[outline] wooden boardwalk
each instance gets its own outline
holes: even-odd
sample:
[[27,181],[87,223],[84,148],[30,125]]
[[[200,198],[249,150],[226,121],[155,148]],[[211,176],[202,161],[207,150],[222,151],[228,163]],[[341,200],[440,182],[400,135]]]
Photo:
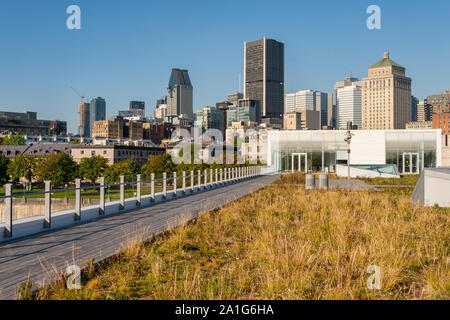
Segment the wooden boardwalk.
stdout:
[[196,217],[200,214],[213,210],[270,184],[277,179],[278,175],[258,177],[207,191],[156,204],[152,206],[127,212],[69,228],[40,234],[0,245],[0,299],[15,299],[16,287],[30,279],[35,287],[58,279],[58,275],[65,271],[66,267],[74,264],[82,268],[87,265],[87,260],[93,258],[96,263],[114,255],[130,242],[137,240],[145,240],[186,222]]

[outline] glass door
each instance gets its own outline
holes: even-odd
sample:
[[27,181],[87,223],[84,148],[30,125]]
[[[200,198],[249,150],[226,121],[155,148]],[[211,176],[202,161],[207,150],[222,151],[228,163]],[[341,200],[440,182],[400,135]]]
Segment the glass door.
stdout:
[[308,164],[307,158],[307,154],[305,153],[296,153],[292,154],[291,168],[292,172],[296,171],[303,172],[307,173],[307,162]]
[[403,157],[402,161],[403,167],[402,173],[405,175],[412,174],[418,174],[420,170],[419,169],[419,154],[417,153],[403,153]]

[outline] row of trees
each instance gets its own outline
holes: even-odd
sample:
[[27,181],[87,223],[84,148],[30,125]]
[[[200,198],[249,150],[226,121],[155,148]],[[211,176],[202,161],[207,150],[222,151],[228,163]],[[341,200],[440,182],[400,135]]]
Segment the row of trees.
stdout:
[[50,155],[40,157],[24,154],[16,156],[13,160],[10,160],[0,153],[0,181],[2,185],[8,181],[17,182],[22,178],[29,182],[50,180],[54,186],[62,186],[72,181],[76,178],[80,178],[94,183],[100,177],[105,177],[106,184],[118,183],[121,175],[125,176],[127,180],[130,180],[138,174],[143,174],[150,178],[151,173],[160,174],[164,172],[178,172],[194,170],[203,170],[209,168],[213,169],[238,166],[240,165],[202,164],[184,165],[186,164],[175,165],[172,161],[171,156],[166,154],[160,155],[153,155],[149,157],[147,163],[141,166],[135,158],[130,159],[130,160],[109,165],[107,159],[100,156],[93,156],[89,158],[85,158],[78,164],[72,160],[70,156],[64,153],[55,153]]
[[4,145],[20,146],[25,144],[25,139],[22,135],[16,134],[18,135],[14,135],[10,134],[10,135],[3,137],[1,144]]

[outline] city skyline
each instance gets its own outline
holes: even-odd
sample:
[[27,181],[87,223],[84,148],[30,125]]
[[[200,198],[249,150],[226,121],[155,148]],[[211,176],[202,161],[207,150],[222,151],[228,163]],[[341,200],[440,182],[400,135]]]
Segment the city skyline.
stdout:
[[[254,9],[251,18],[246,14],[253,3],[215,3],[196,11],[187,4],[180,3],[181,9],[175,16],[187,14],[195,21],[197,16],[203,17],[201,22],[190,22],[175,41],[173,31],[179,25],[163,30],[174,21],[161,20],[156,13],[165,8],[167,4],[136,1],[126,5],[116,4],[107,6],[99,1],[76,1],[82,11],[82,28],[79,32],[65,29],[65,8],[73,1],[51,2],[39,4],[18,1],[0,4],[1,12],[9,12],[0,19],[0,34],[5,40],[5,50],[0,53],[2,72],[0,76],[0,108],[6,111],[37,111],[42,117],[68,121],[68,132],[77,133],[75,116],[79,99],[69,87],[73,86],[89,99],[99,96],[105,97],[108,105],[106,119],[125,108],[130,100],[145,101],[149,107],[146,114],[153,115],[154,102],[164,94],[169,70],[173,68],[188,69],[194,88],[194,112],[224,99],[228,93],[239,91],[239,73],[243,81],[243,47],[245,41],[254,41],[265,36],[286,43],[286,92],[312,89],[331,93],[334,83],[351,74],[361,79],[365,76],[367,69],[384,51],[388,51],[408,70],[408,74],[413,80],[412,94],[422,100],[428,95],[437,94],[447,89],[445,70],[450,69],[450,63],[441,52],[448,52],[450,45],[444,41],[431,41],[445,36],[448,31],[444,17],[450,7],[448,3],[433,2],[433,19],[420,26],[410,23],[429,9],[429,5],[421,4],[378,2],[382,12],[382,30],[368,30],[365,25],[367,17],[365,10],[370,2],[340,5],[330,2],[325,5],[306,3],[300,4],[285,2],[279,7],[268,11],[268,2],[259,2],[262,7]],[[256,22],[270,14],[280,14],[282,11],[286,18],[276,23],[268,21]],[[234,8],[240,9],[234,16],[227,15],[227,24],[218,23],[217,14],[222,15]],[[418,46],[417,43],[433,43],[433,50]],[[91,47],[98,42],[97,50],[77,50],[82,46]],[[135,15],[135,22],[124,20],[128,13]],[[330,50],[310,50],[315,47],[322,46]],[[320,7],[321,19],[313,12]],[[247,21],[232,25],[245,16]],[[114,25],[114,21],[121,22],[121,29]],[[146,19],[148,12],[152,12],[152,19]],[[203,28],[204,23],[209,23],[212,28]],[[346,37],[338,36],[345,30]],[[341,26],[337,31],[333,24]],[[406,25],[406,29],[397,26]]]

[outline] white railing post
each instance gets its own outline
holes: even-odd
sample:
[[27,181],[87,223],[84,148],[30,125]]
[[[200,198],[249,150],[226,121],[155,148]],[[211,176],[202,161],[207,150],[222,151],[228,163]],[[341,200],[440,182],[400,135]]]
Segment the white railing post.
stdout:
[[137,198],[136,205],[139,206],[141,205],[141,174],[137,174],[137,189],[136,187],[137,193]]
[[165,199],[167,196],[167,174],[165,171],[163,174],[163,198]]
[[45,202],[44,221],[44,228],[50,228],[51,226],[51,181],[46,181],[44,182],[45,188]]
[[186,194],[186,173],[184,170],[182,173],[183,189],[183,194]]
[[177,172],[173,172],[173,197],[176,197],[177,195]]
[[5,225],[4,234],[4,238],[11,238],[12,236],[12,224],[13,220],[12,209],[12,184],[8,183],[9,184],[5,184],[4,189],[5,187],[5,196],[7,196],[7,198],[5,198],[5,214],[4,219]]
[[74,220],[77,221],[81,220],[81,179],[76,179],[75,182],[75,215]]
[[216,167],[215,172],[215,183],[217,186],[219,182],[218,179],[218,170]]
[[192,169],[190,172],[190,177],[191,193],[195,192],[194,191],[194,172]]
[[199,170],[197,170],[198,187],[199,190],[201,190],[201,171]]
[[151,202],[154,202],[155,200],[155,174],[153,173],[151,173]]
[[210,184],[212,188],[213,182],[213,169],[210,169],[209,173],[210,177]]
[[207,184],[208,172],[206,168],[204,171],[204,187],[205,189],[207,188]]
[[222,185],[224,181],[223,180],[223,168],[221,168],[220,171],[220,182]]
[[124,210],[125,208],[125,178],[123,175],[119,177],[120,179],[120,197],[119,210]]
[[105,179],[104,177],[100,177],[99,180],[100,184],[99,191],[100,192],[99,199],[99,215],[105,215]]

